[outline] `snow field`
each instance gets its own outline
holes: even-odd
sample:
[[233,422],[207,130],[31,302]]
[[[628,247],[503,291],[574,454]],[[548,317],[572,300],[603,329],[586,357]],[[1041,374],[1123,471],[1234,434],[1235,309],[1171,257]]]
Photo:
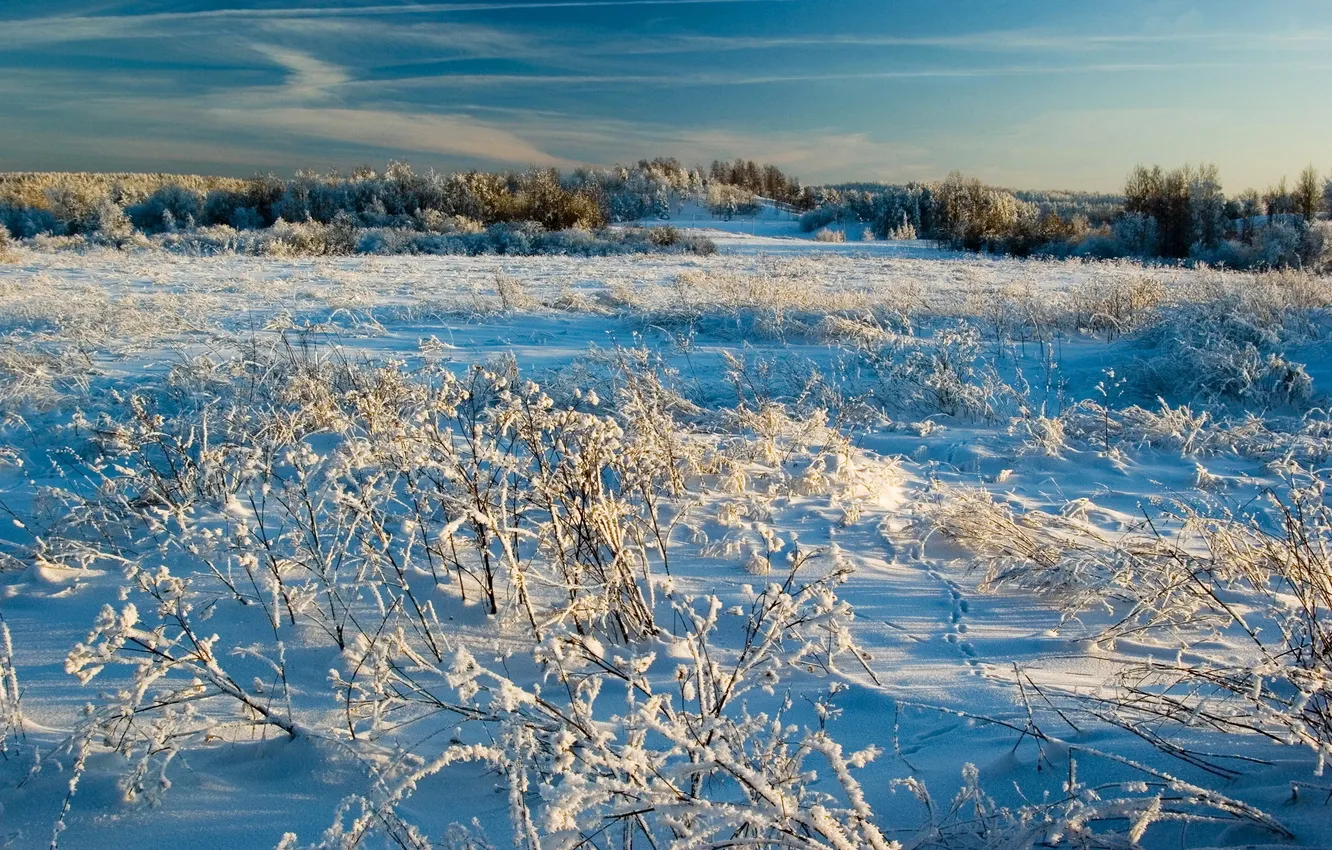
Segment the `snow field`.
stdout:
[[1332,438],[1325,409],[1328,283],[1317,278],[953,257],[894,243],[825,244],[732,235],[719,257],[363,258],[311,261],[26,252],[0,270],[0,511],[0,615],[13,641],[1,645],[0,842],[23,846],[404,846],[880,846],[1324,844],[1331,840],[1320,761],[1329,753],[1325,464]]

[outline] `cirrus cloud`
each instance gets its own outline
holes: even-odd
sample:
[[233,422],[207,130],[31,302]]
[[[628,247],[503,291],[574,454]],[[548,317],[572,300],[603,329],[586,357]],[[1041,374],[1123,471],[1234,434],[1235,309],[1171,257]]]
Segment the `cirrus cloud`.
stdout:
[[521,163],[546,166],[571,167],[580,163],[547,153],[517,134],[463,114],[415,114],[376,109],[297,107],[279,107],[264,109],[213,109],[209,113],[225,125],[280,131],[328,141],[376,147],[389,150],[478,159],[504,163]]

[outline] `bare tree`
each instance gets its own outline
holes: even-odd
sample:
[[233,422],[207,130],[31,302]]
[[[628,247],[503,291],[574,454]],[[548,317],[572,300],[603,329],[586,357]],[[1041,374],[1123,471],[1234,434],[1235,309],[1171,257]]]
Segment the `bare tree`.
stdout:
[[1315,167],[1311,164],[1304,169],[1297,180],[1293,193],[1294,211],[1303,216],[1306,221],[1312,221],[1316,218],[1320,202],[1320,177]]

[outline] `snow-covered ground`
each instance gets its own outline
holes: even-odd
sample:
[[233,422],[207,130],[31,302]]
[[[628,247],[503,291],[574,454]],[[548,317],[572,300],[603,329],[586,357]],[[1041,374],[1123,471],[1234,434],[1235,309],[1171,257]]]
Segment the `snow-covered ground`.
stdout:
[[[1322,467],[1332,447],[1327,279],[977,258],[892,242],[827,244],[794,238],[793,221],[716,223],[717,257],[414,257],[287,260],[23,252],[0,272],[0,614],[13,639],[12,686],[0,706],[0,846],[122,847],[470,846],[482,834],[496,845],[859,847],[885,837],[907,845],[1332,846],[1332,781],[1320,775],[1330,738],[1328,657],[1290,644],[1328,638]],[[1288,547],[1272,498],[1301,506],[1306,547]],[[1284,557],[1312,565],[1306,586],[1255,579],[1247,564],[1278,574]],[[486,558],[494,558],[496,613],[484,601]]]
[[728,217],[711,213],[706,204],[690,199],[675,204],[668,218],[645,219],[634,224],[650,227],[669,225],[684,229],[701,231],[718,243],[723,250],[733,253],[785,253],[817,251],[839,253],[867,253],[906,257],[938,257],[942,253],[930,242],[865,239],[866,225],[835,225],[828,229],[840,231],[847,241],[839,243],[815,242],[815,234],[801,230],[799,215],[776,206],[772,202],[760,201],[757,213]]

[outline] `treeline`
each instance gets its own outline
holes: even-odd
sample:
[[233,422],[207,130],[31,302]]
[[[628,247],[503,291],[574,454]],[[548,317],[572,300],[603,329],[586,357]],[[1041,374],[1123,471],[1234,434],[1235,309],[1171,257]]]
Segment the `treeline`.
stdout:
[[[50,237],[119,245],[170,235],[160,244],[279,246],[295,243],[333,246],[338,250],[385,250],[385,245],[413,251],[534,250],[634,250],[634,246],[688,249],[696,240],[674,236],[546,238],[542,233],[605,233],[609,223],[671,220],[688,198],[705,203],[716,216],[752,215],[769,200],[802,211],[801,227],[835,239],[856,227],[872,238],[900,239],[929,238],[953,248],[1011,254],[1204,262],[1238,268],[1322,264],[1328,226],[1318,219],[1332,204],[1332,183],[1310,166],[1292,183],[1226,197],[1215,166],[1134,169],[1121,194],[1012,191],[954,173],[942,181],[901,185],[861,184],[809,187],[776,166],[743,159],[692,168],[668,157],[609,168],[533,169],[521,172],[416,172],[405,163],[391,161],[382,172],[366,166],[347,173],[303,171],[288,179],[269,174],[242,179],[162,174],[0,174],[0,229],[20,239]],[[271,230],[271,237],[237,236]]]
[[871,184],[846,184],[842,186],[818,187],[808,191],[813,197],[813,208],[802,215],[800,222],[803,230],[811,232],[833,225],[867,227],[874,238],[913,239],[922,234],[936,235],[938,229],[936,219],[936,188],[934,184],[914,183],[902,186]]
[[303,171],[288,179],[270,174],[241,179],[162,174],[0,173],[0,224],[17,238],[87,236],[115,242],[135,233],[149,236],[216,226],[243,232],[271,228],[283,223],[405,230],[436,234],[467,233],[504,224],[549,230],[598,230],[611,223],[669,219],[686,197],[707,198],[717,215],[747,214],[757,208],[756,195],[786,199],[801,197],[800,182],[773,166],[742,160],[725,167],[717,162],[711,170],[686,167],[676,159],[660,158],[611,168],[581,168],[562,173],[550,168],[507,173],[414,171],[407,163],[392,162],[381,172],[367,166],[346,173]]
[[[1077,221],[1091,228],[1110,223],[1123,212],[1123,195],[1067,191],[1017,191],[998,189],[955,174],[941,182],[898,185],[871,183],[848,183],[805,190],[813,199],[812,209],[801,218],[805,231],[813,231],[833,224],[865,226],[874,238],[930,238],[959,242],[958,247],[980,248],[987,235],[995,229],[990,223],[972,227],[971,216],[959,218],[960,205],[970,204],[981,218],[992,218],[996,211],[1011,210],[1034,223],[1043,220],[1054,226],[1056,217],[1067,224]],[[1011,228],[1014,222],[996,225],[1001,229]]]
[[1311,166],[1303,170],[1291,190],[1285,178],[1262,194],[1252,188],[1229,198],[1224,192],[1216,165],[1201,165],[1165,170],[1157,166],[1135,168],[1126,180],[1123,212],[1113,223],[1062,247],[1067,251],[1091,255],[1131,256],[1202,262],[1236,268],[1327,265],[1327,250],[1332,248],[1327,223],[1319,221],[1321,212],[1332,210],[1332,174],[1326,180]]
[[761,197],[781,202],[802,209],[809,209],[816,204],[814,193],[804,191],[798,178],[785,174],[778,166],[771,164],[759,164],[752,160],[738,158],[733,162],[713,161],[707,174],[712,184],[730,186]]
[[800,219],[804,230],[862,227],[874,238],[931,238],[953,248],[1019,255],[1076,256],[1103,259],[1127,257],[1200,262],[1236,268],[1309,266],[1327,262],[1328,226],[1318,221],[1321,212],[1332,210],[1332,176],[1325,180],[1310,166],[1289,189],[1285,180],[1263,194],[1250,190],[1230,198],[1224,194],[1215,165],[1171,169],[1138,167],[1129,175],[1122,195],[1066,192],[1014,192],[954,173],[941,182],[900,185],[849,184],[813,190],[817,205]]
[[21,239],[43,238],[110,245],[155,244],[208,251],[215,248],[258,253],[324,253],[383,252],[389,248],[428,253],[535,252],[603,253],[630,250],[714,250],[705,239],[668,231],[624,235],[604,230],[609,222],[668,217],[673,203],[686,194],[703,190],[701,171],[687,169],[670,159],[608,169],[579,169],[563,174],[548,168],[512,173],[418,173],[405,163],[392,162],[381,172],[365,166],[348,173],[303,171],[288,179],[269,174],[242,179],[156,174],[0,173],[0,228]]
[[361,227],[398,227],[438,232],[510,222],[534,222],[552,230],[602,227],[608,219],[598,197],[584,187],[570,186],[553,170],[533,170],[513,175],[480,172],[416,174],[407,164],[393,162],[381,174],[366,166],[347,174],[301,171],[288,180],[270,174],[235,180],[178,177],[171,175],[96,175],[92,174],[6,175],[0,182],[0,220],[15,236],[30,237],[38,234],[71,235],[115,231],[120,217],[141,233],[150,234],[207,226],[228,226],[241,231],[271,227],[278,222],[331,224],[341,218]]
[[1122,212],[1124,199],[1123,194],[1053,190],[1033,191],[1029,190],[1012,190],[1018,200],[1035,205],[1038,215],[1055,214],[1066,220],[1071,220],[1076,216],[1085,217],[1091,227],[1096,227],[1111,223]]

